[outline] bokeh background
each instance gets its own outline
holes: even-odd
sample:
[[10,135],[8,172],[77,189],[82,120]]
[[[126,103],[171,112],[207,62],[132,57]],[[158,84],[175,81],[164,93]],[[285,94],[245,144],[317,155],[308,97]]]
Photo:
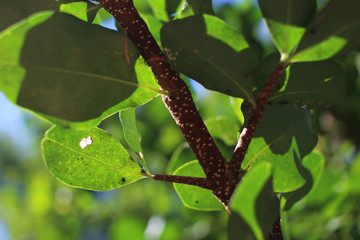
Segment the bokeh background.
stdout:
[[[95,240],[120,239],[144,239],[148,240],[165,239],[226,239],[227,212],[202,212],[189,209],[183,206],[171,184],[146,180],[142,180],[125,187],[106,192],[97,192],[71,188],[58,181],[46,168],[41,157],[40,142],[45,132],[51,125],[10,103],[0,91],[0,240],[80,239]],[[291,239],[360,239],[360,109],[358,105],[360,101],[360,55],[355,52],[344,58],[338,59],[348,75],[348,88],[346,97],[335,106],[324,109],[313,109],[313,128],[320,135],[317,150],[323,154],[325,159],[325,167],[318,185],[285,216],[288,221],[288,233]],[[152,173],[165,173],[167,164],[179,149],[184,149],[180,157],[187,161],[192,160],[194,156],[187,150],[181,133],[158,97],[149,103],[137,109],[137,125],[142,137],[142,144],[147,163]],[[242,32],[255,51],[253,61],[275,51],[255,0],[235,0],[229,1],[213,0],[216,13],[232,26]],[[195,100],[201,114],[205,120],[221,116],[228,117],[242,124],[234,110],[237,106],[232,98],[218,93],[207,91],[193,81],[189,80],[188,84],[192,87]],[[100,127],[110,132],[121,141],[122,129],[117,113],[103,122]],[[218,139],[217,143],[226,157],[230,157],[235,143]],[[108,21],[103,23],[109,27],[114,27],[114,22]],[[236,139],[236,132],[230,139]]]

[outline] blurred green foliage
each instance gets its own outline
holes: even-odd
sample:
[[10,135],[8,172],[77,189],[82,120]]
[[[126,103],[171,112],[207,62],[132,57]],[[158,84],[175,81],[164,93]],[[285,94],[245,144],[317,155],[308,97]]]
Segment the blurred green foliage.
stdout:
[[[106,192],[97,192],[77,189],[66,186],[55,179],[46,168],[41,158],[39,149],[40,141],[49,125],[34,117],[24,116],[28,127],[32,134],[31,153],[20,153],[16,141],[11,141],[4,135],[0,135],[0,229],[7,231],[11,239],[85,239],[96,240],[119,239],[226,239],[226,227],[229,216],[228,212],[204,212],[192,210],[184,207],[171,184],[144,180],[139,181],[127,187]],[[313,110],[313,127],[320,136],[317,148],[325,157],[325,168],[318,184],[305,198],[296,204],[283,218],[287,226],[284,230],[290,239],[360,239],[360,156],[359,152],[360,140],[360,109],[357,105],[360,101],[360,54],[353,54],[344,59],[338,59],[347,73],[348,89],[345,98],[332,108]],[[142,147],[151,172],[156,173],[164,173],[174,151],[185,142],[180,131],[163,105],[159,97],[149,103],[137,109],[137,125],[142,137]],[[258,30],[261,18],[260,13],[251,0],[246,0],[236,6],[226,5],[216,11],[217,15],[242,32],[253,49],[252,61],[257,64],[260,58],[274,50],[274,46],[259,36]],[[225,117],[242,124],[234,107],[234,100],[220,93],[206,92],[202,89],[194,94],[199,111],[205,120],[217,117]],[[100,127],[110,132],[122,142],[122,128],[117,114],[103,121]],[[220,136],[216,141],[225,157],[229,159],[234,148]],[[193,160],[188,153],[185,161]],[[147,11],[151,13],[151,8],[146,6]]]

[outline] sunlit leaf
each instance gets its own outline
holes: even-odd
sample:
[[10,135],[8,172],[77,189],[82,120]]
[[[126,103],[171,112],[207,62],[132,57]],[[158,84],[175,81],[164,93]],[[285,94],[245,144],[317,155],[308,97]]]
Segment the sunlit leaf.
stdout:
[[[237,213],[245,221],[240,221],[238,227],[242,229],[246,229],[250,227],[253,233],[253,236],[246,236],[250,234],[239,235],[237,239],[256,239],[261,240],[267,238],[269,229],[270,229],[276,219],[279,215],[280,204],[279,200],[272,189],[271,176],[271,164],[265,163],[261,163],[253,168],[245,175],[235,191],[231,199],[230,206],[231,210]],[[247,227],[243,225],[247,223]]]
[[205,123],[210,133],[213,137],[221,139],[226,144],[232,146],[230,145],[235,145],[237,141],[237,133],[239,132],[240,128],[239,123],[230,118],[218,116],[220,117],[206,119]]
[[344,48],[347,51],[356,50],[360,49],[359,41],[360,25],[360,1],[356,0],[330,0],[325,6],[319,14],[314,18],[312,22],[308,27],[295,52],[291,58],[291,62],[308,61],[314,61],[323,60],[332,57],[341,50],[345,55]]
[[44,13],[33,16],[10,29],[0,36],[0,53],[2,57],[0,61],[0,88],[10,101],[28,109],[58,125],[75,128],[87,128],[95,126],[103,119],[122,109],[140,105],[152,99],[158,93],[154,89],[158,87],[150,70],[142,60],[137,60],[139,54],[135,46],[123,35],[117,32],[84,22],[72,16],[62,13]]
[[[92,23],[94,20],[96,16],[98,11],[101,7],[101,5],[92,3],[91,2],[77,1],[78,2],[73,2],[69,3],[61,4],[60,8],[60,12],[71,14],[77,17],[82,20]],[[98,17],[95,22],[98,24],[100,23],[100,18]]]
[[270,162],[273,169],[273,177],[274,191],[279,192],[288,192],[296,190],[306,183],[300,171],[299,166],[302,158],[311,152],[317,142],[317,136],[311,128],[310,121],[310,116],[308,110],[300,110],[290,106],[278,107],[267,106],[263,118],[256,131],[255,136],[251,142],[243,163],[243,168],[251,167],[254,164],[264,161]]
[[103,191],[112,189],[129,184],[144,177],[141,168],[132,160],[127,152],[117,140],[107,132],[97,128],[86,130],[75,130],[65,129],[58,127],[52,127],[46,134],[42,142],[42,150],[46,165],[52,174],[61,181],[71,186],[93,190]]
[[166,9],[166,4],[167,6],[166,0],[147,0],[147,1],[151,7],[153,11],[154,16],[158,19],[162,21],[169,21],[169,20]]
[[141,141],[141,136],[138,131],[136,125],[135,110],[134,108],[131,108],[120,111],[120,119],[123,126],[124,137],[126,141],[129,146],[134,152],[136,155],[136,160],[140,166],[146,167],[145,160],[142,152]]
[[282,194],[282,209],[286,210],[286,211],[290,209],[294,204],[308,194],[316,185],[319,179],[323,169],[324,165],[324,160],[321,154],[313,152],[306,156],[302,161],[302,174],[306,180],[306,184],[296,191]]
[[[206,211],[213,210],[223,210],[224,206],[214,197],[211,190],[209,190],[189,185],[181,184],[174,184],[175,189],[182,201],[184,205],[188,207],[193,209]],[[197,177],[206,177],[202,169],[197,160],[185,164],[179,168],[173,173],[176,175],[188,176]]]
[[305,31],[307,25],[311,20],[316,11],[316,0],[305,0],[299,1],[295,0],[259,0],[259,5],[261,9],[264,19],[267,24],[272,38],[274,42],[280,53],[284,54],[289,54],[291,51],[298,43]]
[[171,63],[176,70],[199,82],[206,88],[224,93],[232,96],[245,98],[254,104],[252,89],[250,52],[247,44],[243,36],[219,19],[209,15],[199,15],[174,21],[165,24],[161,31],[161,40],[164,48]]

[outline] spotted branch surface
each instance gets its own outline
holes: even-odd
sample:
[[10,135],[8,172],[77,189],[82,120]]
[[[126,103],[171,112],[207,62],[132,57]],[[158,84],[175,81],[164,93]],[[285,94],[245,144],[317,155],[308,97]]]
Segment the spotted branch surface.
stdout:
[[206,178],[191,177],[183,176],[169,175],[155,174],[154,176],[154,180],[171,182],[176,183],[181,183],[189,185],[192,185],[207,189],[212,189],[212,187],[209,183]]
[[278,78],[283,72],[285,68],[282,64],[278,65],[269,79],[257,102],[256,108],[252,112],[247,125],[241,134],[240,139],[235,149],[233,157],[229,163],[225,160],[208,131],[195,105],[190,91],[184,81],[179,77],[179,73],[173,69],[143,20],[140,16],[133,4],[133,0],[98,0],[103,6],[120,24],[129,38],[138,48],[141,55],[151,69],[161,89],[169,92],[169,96],[162,95],[162,100],[182,132],[204,171],[206,178],[185,177],[166,175],[154,175],[155,180],[181,183],[194,185],[212,190],[215,197],[230,211],[228,207],[231,196],[239,181],[239,173],[240,167],[256,128],[264,112],[264,109],[271,92]]
[[279,216],[276,221],[275,221],[271,230],[271,233],[269,233],[267,240],[282,240],[284,239],[281,226],[281,220]]
[[117,21],[121,24],[125,32],[129,38],[138,48],[141,55],[151,69],[160,87],[164,90],[170,93],[170,96],[162,96],[163,101],[188,142],[203,169],[206,176],[207,186],[211,186],[213,190],[222,186],[226,167],[226,161],[220,152],[208,131],[195,105],[190,91],[184,81],[179,77],[179,73],[173,70],[164,54],[156,42],[149,30],[146,24],[140,16],[133,4],[133,0],[103,0],[99,1],[108,12],[112,14]]
[[240,137],[233,154],[232,158],[229,163],[231,171],[239,172],[241,167],[242,162],[245,156],[256,129],[264,113],[265,107],[267,103],[269,97],[275,85],[281,74],[285,71],[286,67],[283,63],[279,63],[275,68],[271,75],[266,82],[265,86],[256,102],[256,107],[251,113],[246,125],[240,135]]

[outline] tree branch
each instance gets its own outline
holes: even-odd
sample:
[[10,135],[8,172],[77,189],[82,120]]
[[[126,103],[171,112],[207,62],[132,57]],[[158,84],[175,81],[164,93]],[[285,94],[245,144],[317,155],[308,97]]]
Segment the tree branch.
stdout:
[[191,177],[185,176],[169,175],[155,174],[154,176],[154,180],[170,182],[176,183],[180,183],[190,185],[197,186],[203,188],[212,190],[211,189],[211,185],[210,187],[209,183],[206,178]]
[[270,233],[269,234],[267,240],[282,240],[284,239],[281,226],[281,220],[279,216],[276,221],[274,223]]
[[264,113],[264,110],[267,103],[269,97],[273,89],[281,74],[285,71],[286,67],[285,63],[280,62],[277,65],[271,75],[266,82],[264,87],[256,103],[256,108],[252,110],[251,114],[248,120],[246,125],[241,133],[240,137],[233,154],[232,158],[229,163],[231,170],[238,173],[240,170],[242,162],[245,156],[256,129]]
[[142,56],[151,69],[160,87],[164,90],[169,92],[171,96],[162,96],[163,101],[177,124],[180,128],[190,147],[193,151],[204,171],[206,178],[213,190],[222,185],[225,178],[225,173],[226,161],[222,155],[208,131],[193,101],[190,91],[184,81],[179,77],[179,73],[173,70],[163,53],[150,32],[146,24],[140,16],[133,4],[133,0],[100,0],[103,6],[122,26],[129,39],[137,46]]

